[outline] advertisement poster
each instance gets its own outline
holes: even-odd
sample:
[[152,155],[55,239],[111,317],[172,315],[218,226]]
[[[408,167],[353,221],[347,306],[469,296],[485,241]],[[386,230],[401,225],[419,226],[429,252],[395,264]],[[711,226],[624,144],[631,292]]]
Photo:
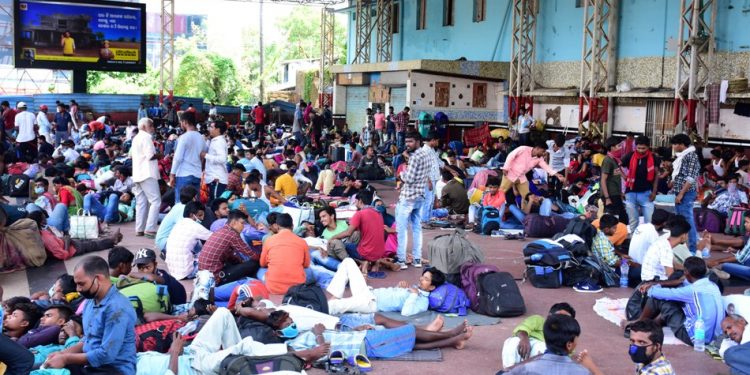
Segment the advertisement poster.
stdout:
[[145,71],[145,5],[139,4],[108,2],[103,1],[91,2],[40,0],[16,0],[16,67],[31,68],[110,70],[133,71]]

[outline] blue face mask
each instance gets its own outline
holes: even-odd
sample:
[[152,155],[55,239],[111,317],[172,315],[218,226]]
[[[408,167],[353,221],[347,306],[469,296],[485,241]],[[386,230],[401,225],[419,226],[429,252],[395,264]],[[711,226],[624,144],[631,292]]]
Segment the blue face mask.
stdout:
[[374,207],[379,213],[384,214],[385,214],[386,210],[386,207],[384,206],[376,206]]
[[281,337],[290,339],[293,338],[297,337],[299,333],[297,328],[296,323],[292,323],[292,324],[278,331]]

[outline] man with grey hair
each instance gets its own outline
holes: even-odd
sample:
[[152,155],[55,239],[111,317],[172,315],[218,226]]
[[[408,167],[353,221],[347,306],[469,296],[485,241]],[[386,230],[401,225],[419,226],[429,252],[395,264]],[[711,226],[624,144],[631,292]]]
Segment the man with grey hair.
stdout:
[[741,316],[730,312],[721,323],[721,327],[725,337],[722,343],[719,351],[725,362],[731,368],[731,374],[745,374],[750,373],[750,332],[748,332],[750,325],[747,324],[747,320]]
[[150,118],[141,118],[138,123],[138,134],[133,138],[130,151],[133,168],[132,172],[133,190],[136,200],[136,235],[155,239],[158,218],[161,201],[161,197],[158,183],[159,177],[158,165],[157,160],[163,156],[156,152],[153,142],[152,135],[154,131],[153,123]]

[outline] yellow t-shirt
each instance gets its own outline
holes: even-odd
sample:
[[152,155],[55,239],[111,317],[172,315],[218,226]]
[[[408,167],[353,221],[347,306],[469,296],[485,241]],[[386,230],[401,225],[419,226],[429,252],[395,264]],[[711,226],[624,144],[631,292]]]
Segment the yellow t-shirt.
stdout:
[[74,54],[74,39],[72,38],[64,38],[63,41],[63,54],[67,55],[71,55]]
[[284,197],[296,196],[298,192],[298,187],[296,182],[292,176],[286,173],[277,178],[275,182],[275,190],[279,192]]

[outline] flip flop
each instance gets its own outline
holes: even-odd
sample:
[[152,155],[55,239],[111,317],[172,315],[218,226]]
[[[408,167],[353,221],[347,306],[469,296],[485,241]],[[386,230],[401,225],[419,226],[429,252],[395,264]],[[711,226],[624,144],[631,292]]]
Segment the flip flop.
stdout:
[[372,271],[374,272],[370,272],[367,274],[368,278],[377,279],[384,279],[386,276],[385,272],[381,271]]
[[330,364],[337,365],[344,363],[345,355],[341,350],[337,350],[332,352],[331,352],[329,356],[329,360]]
[[356,366],[359,370],[359,371],[364,373],[372,371],[372,365],[369,359],[364,355],[358,354],[357,356],[349,356],[348,361],[351,366]]

